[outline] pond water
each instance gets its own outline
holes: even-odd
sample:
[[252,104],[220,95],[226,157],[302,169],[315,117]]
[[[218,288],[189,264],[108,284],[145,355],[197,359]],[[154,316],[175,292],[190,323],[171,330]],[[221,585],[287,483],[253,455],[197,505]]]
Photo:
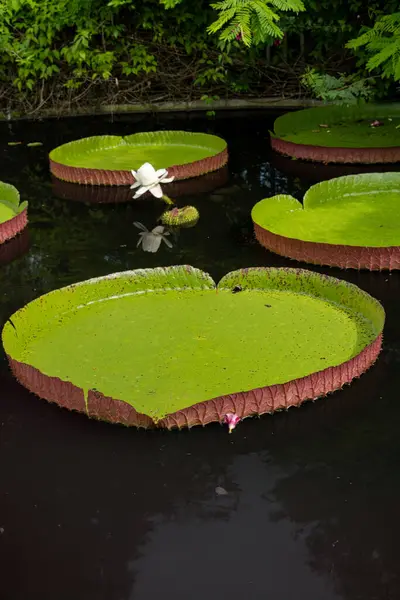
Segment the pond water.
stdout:
[[[400,380],[400,320],[398,314],[400,273],[365,273],[314,268],[356,283],[383,302],[387,313],[383,352],[375,366],[350,386],[322,400],[282,413],[242,422],[231,436],[219,424],[179,432],[139,431],[92,421],[37,399],[18,384],[9,373],[2,349],[0,357],[0,599],[8,600],[151,600],[163,597],[185,600],[224,598],[258,600],[397,600],[400,596],[397,540],[400,530],[398,503],[400,488],[400,404],[397,397]],[[211,120],[200,115],[114,116],[0,124],[0,179],[16,185],[30,205],[30,232],[0,254],[0,326],[18,308],[39,295],[73,282],[122,270],[187,263],[209,272],[217,280],[230,270],[251,266],[302,266],[269,253],[255,243],[249,210],[260,199],[276,193],[293,193],[298,199],[313,182],[362,169],[307,165],[270,154],[267,135],[277,114],[267,112],[221,113]],[[182,185],[178,205],[194,204],[201,214],[197,226],[171,237],[172,249],[163,243],[154,255],[137,246],[139,230],[132,225],[137,220],[152,230],[163,209],[157,200],[95,205],[74,186],[56,184],[49,175],[47,153],[57,145],[83,136],[110,133],[123,135],[153,129],[182,129],[215,133],[228,141],[230,153],[229,170],[211,181],[203,180],[201,193]],[[43,142],[42,146],[11,145],[7,142]],[[106,190],[123,200],[126,191]]]

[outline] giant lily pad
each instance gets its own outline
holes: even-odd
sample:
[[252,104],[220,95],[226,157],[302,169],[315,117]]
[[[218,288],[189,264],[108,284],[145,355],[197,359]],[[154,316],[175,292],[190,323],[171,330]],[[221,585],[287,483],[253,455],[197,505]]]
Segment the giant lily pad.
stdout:
[[347,268],[363,268],[371,270],[400,269],[400,173],[373,173],[367,174],[346,176],[318,183],[310,188],[306,193],[302,204],[291,196],[279,195],[265,199],[255,205],[252,211],[252,217],[255,227],[255,234],[260,243],[270,250],[287,257],[307,262]]
[[95,185],[125,185],[135,183],[131,170],[137,170],[144,162],[149,162],[157,169],[164,168],[168,169],[169,176],[173,176],[177,179],[186,179],[217,170],[226,164],[228,159],[226,141],[213,135],[180,131],[160,131],[133,134],[125,137],[115,136],[96,136],[69,142],[54,149],[50,154],[50,169],[55,176],[65,181]]
[[20,198],[18,190],[14,186],[0,181],[0,244],[14,237],[26,227],[27,223],[27,202],[20,203]]
[[358,376],[374,362],[380,350],[384,311],[377,301],[354,285],[304,270],[255,268],[236,271],[225,276],[217,287],[208,274],[188,266],[176,266],[119,273],[69,286],[40,297],[12,315],[2,331],[3,344],[14,376],[30,390],[43,398],[102,420],[146,427],[154,426],[172,428],[221,421],[228,412],[234,412],[241,418],[285,408],[327,394]]
[[400,104],[376,105],[368,104],[362,107],[356,106],[328,106],[306,109],[285,114],[276,119],[271,139],[273,149],[283,154],[302,159],[324,162],[353,163],[394,163],[400,160],[400,129],[396,128],[400,125]]

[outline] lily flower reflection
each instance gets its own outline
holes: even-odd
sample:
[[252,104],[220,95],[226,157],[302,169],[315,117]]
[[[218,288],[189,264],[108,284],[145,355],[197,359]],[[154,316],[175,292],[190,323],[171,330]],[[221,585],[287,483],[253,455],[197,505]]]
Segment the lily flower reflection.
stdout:
[[139,240],[136,247],[142,246],[143,251],[148,252],[154,253],[158,251],[160,247],[162,240],[170,248],[172,248],[172,243],[165,237],[171,234],[167,231],[166,231],[164,226],[157,226],[150,231],[140,222],[134,222],[133,225],[142,231],[139,234]]

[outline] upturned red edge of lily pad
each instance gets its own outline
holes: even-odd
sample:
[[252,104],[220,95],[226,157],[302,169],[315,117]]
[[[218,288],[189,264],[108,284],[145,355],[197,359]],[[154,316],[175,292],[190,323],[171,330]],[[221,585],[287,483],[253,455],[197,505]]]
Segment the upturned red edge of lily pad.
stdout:
[[[128,185],[134,184],[135,180],[131,172],[127,170],[110,170],[75,167],[64,165],[56,162],[50,159],[50,170],[53,175],[59,179],[69,182],[91,185],[105,185],[109,186]],[[168,168],[168,175],[178,180],[187,179],[205,174],[219,169],[228,163],[228,152],[225,148],[223,151],[213,156],[187,164],[174,166]]]
[[293,157],[304,160],[327,163],[341,163],[348,164],[355,163],[366,164],[395,163],[400,161],[400,146],[379,148],[349,148],[306,145],[284,140],[280,138],[271,137],[271,145],[274,151],[284,155]]
[[226,413],[234,413],[241,419],[298,406],[306,400],[315,400],[339,389],[359,376],[372,366],[381,351],[382,341],[382,333],[376,339],[356,356],[341,364],[285,383],[255,389],[250,391],[227,395],[205,401],[175,412],[156,422],[150,416],[137,412],[130,404],[108,397],[97,391],[89,390],[86,404],[83,390],[69,382],[63,381],[59,378],[46,376],[36,368],[17,361],[7,356],[11,370],[16,379],[29,390],[40,397],[65,408],[83,413],[92,418],[118,424],[143,428],[162,428],[169,429],[189,427],[216,422],[223,423]]
[[27,207],[23,211],[14,217],[0,224],[0,244],[1,244],[13,238],[25,228],[28,222]]
[[255,237],[262,246],[274,253],[300,262],[341,268],[373,271],[396,270],[400,269],[400,246],[382,247],[353,246],[304,241],[275,234],[253,222],[254,226]]
[[[58,197],[68,200],[94,204],[119,203],[132,202],[134,193],[128,186],[120,186],[115,189],[115,186],[79,185],[61,180],[53,175],[52,180],[52,189],[54,194]],[[191,194],[199,194],[213,191],[225,185],[229,179],[229,168],[225,166],[217,170],[209,173],[185,180],[176,180],[168,184],[168,192],[169,196],[175,199],[181,196]],[[134,201],[150,200],[154,200],[154,196],[147,192]]]

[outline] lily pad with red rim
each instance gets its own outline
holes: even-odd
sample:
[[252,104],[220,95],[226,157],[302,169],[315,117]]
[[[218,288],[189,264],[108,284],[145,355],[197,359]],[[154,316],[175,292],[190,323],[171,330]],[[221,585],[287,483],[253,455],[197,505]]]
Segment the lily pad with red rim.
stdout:
[[[271,147],[279,153],[301,159],[329,163],[394,163],[400,161],[400,129],[397,128],[400,123],[400,104],[391,103],[386,105],[342,106],[336,105],[305,109],[284,114],[276,119],[271,137]],[[374,122],[380,122],[381,126],[373,126]]]
[[18,191],[14,186],[0,181],[0,244],[13,238],[25,228],[27,224],[27,211],[28,203],[24,202],[20,203],[20,196]]
[[385,314],[380,303],[354,285],[309,271],[292,269],[252,268],[229,273],[216,285],[208,274],[187,265],[118,273],[69,286],[40,297],[13,314],[3,329],[2,340],[13,373],[22,384],[42,398],[102,420],[136,426],[174,428],[222,421],[231,412],[241,418],[271,412],[317,398],[342,387],[370,367],[379,355]]
[[133,184],[135,180],[130,170],[137,170],[143,163],[148,162],[157,170],[163,168],[168,169],[168,175],[180,179],[186,179],[214,171],[224,166],[228,159],[227,144],[223,139],[211,134],[178,131],[159,131],[133,134],[125,137],[108,135],[85,138],[61,145],[50,152],[50,167],[52,174],[64,181],[94,185],[124,185]]
[[259,242],[269,250],[286,257],[310,263],[348,268],[375,270],[400,269],[400,173],[373,173],[340,177],[314,185],[305,194],[303,203],[288,195],[279,195],[262,200],[253,207],[252,216],[256,236]]
[[[52,190],[55,195],[62,199],[76,201],[85,203],[96,204],[153,201],[154,198],[149,191],[135,200],[133,198],[134,193],[129,186],[120,186],[80,185],[76,183],[71,183],[63,181],[54,176],[52,178]],[[186,180],[175,180],[162,187],[168,194],[171,198],[175,199],[185,195],[195,195],[208,193],[226,185],[229,179],[229,168],[225,166],[213,172]]]

